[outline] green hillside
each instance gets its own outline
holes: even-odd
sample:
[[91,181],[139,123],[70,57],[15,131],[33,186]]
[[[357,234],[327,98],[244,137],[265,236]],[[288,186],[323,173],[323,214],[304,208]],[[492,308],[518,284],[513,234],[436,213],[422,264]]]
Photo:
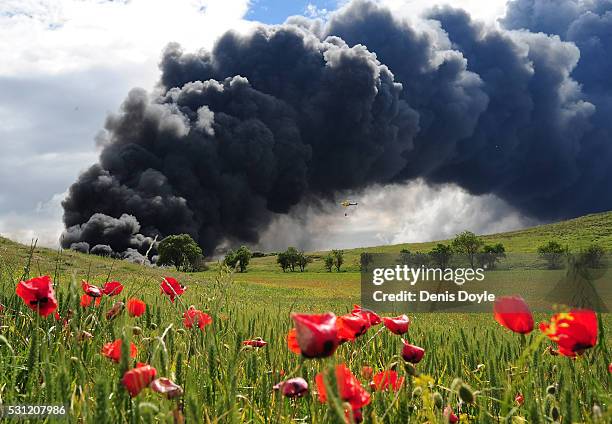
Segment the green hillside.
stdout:
[[[308,253],[314,257],[314,262],[309,265],[306,272],[283,273],[278,266],[274,255],[252,259],[248,272],[236,275],[235,280],[242,284],[272,287],[279,291],[286,283],[293,293],[300,288],[325,291],[324,297],[330,295],[328,288],[332,286],[339,297],[352,297],[359,278],[359,257],[362,252],[398,253],[402,249],[425,252],[432,248],[437,242],[448,243],[449,240],[421,243],[411,243],[351,249],[345,250],[345,262],[342,272],[325,272],[322,259],[328,253],[324,251]],[[486,243],[503,243],[508,253],[535,253],[538,246],[550,240],[556,240],[574,251],[596,242],[608,251],[612,251],[612,212],[593,214],[561,222],[537,226],[516,231],[482,236]],[[208,280],[216,274],[217,262],[210,263],[210,271],[192,274],[178,273],[170,269],[151,268],[125,262],[69,251],[62,251],[59,262],[57,252],[52,249],[36,248],[31,265],[32,273],[55,273],[56,264],[59,264],[59,274],[66,276],[74,275],[78,278],[104,279],[110,272],[114,278],[147,281],[155,281],[163,274],[178,275],[187,280]],[[22,267],[28,254],[29,247],[0,237],[0,264],[4,263],[6,268]]]
[[[555,240],[575,251],[594,243],[604,247],[608,252],[612,250],[612,212],[603,212],[605,213],[592,214],[573,219],[550,224],[541,225],[520,230],[497,234],[483,235],[482,239],[487,243],[503,243],[508,253],[535,253],[539,246],[550,240]],[[450,240],[444,240],[421,243],[410,243],[350,249],[345,250],[346,269],[357,271],[358,267],[360,254],[364,252],[379,253],[398,253],[403,249],[407,249],[412,252],[427,252],[438,243],[450,243]],[[269,271],[278,269],[275,255],[262,258],[256,258],[252,260],[251,270]],[[309,267],[310,271],[323,271],[322,259],[328,252],[321,251],[309,253],[316,259]]]

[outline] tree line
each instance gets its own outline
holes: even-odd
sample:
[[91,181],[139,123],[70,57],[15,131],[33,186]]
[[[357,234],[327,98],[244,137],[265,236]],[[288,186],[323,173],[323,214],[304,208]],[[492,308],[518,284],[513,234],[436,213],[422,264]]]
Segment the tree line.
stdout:
[[[427,252],[411,252],[407,249],[401,249],[398,262],[406,265],[417,266],[433,264],[442,269],[448,268],[454,255],[465,257],[471,268],[477,267],[494,269],[499,261],[506,257],[506,250],[503,243],[487,244],[473,232],[465,231],[456,236],[449,244],[439,243]],[[206,270],[206,262],[200,247],[188,234],[170,235],[160,241],[157,247],[158,254],[157,265],[164,266],[173,266],[179,271],[190,272]],[[313,262],[314,257],[294,247],[289,247],[284,252],[276,253],[276,262],[283,272],[304,272],[309,264]],[[537,248],[538,257],[546,263],[547,269],[561,269],[570,254],[568,246],[561,245],[558,241],[549,240]],[[242,246],[236,249],[228,251],[222,261],[225,265],[240,272],[246,272],[253,254],[248,247]],[[600,267],[606,252],[602,246],[592,244],[580,250],[575,257],[583,265],[589,267]],[[340,272],[345,260],[343,250],[333,250],[322,258],[324,269],[329,272]],[[360,261],[360,269],[367,271],[373,260],[372,253],[362,253]]]

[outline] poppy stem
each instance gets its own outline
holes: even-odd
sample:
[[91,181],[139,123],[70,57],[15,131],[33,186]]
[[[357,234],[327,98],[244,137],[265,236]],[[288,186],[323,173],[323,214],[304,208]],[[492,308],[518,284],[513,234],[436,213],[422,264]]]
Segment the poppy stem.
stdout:
[[365,343],[368,344],[379,334],[383,331],[384,331],[385,327],[383,326],[381,326],[381,328]]

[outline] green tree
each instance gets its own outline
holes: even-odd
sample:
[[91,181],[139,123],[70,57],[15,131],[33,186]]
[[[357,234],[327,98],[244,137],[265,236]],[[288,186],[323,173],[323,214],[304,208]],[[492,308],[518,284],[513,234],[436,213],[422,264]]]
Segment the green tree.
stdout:
[[245,246],[241,246],[241,247],[234,251],[230,250],[225,256],[224,263],[231,268],[238,269],[241,273],[246,271],[252,255],[251,251]]
[[400,250],[399,261],[400,265],[410,265],[412,259],[412,255],[410,251],[404,248]]
[[340,272],[341,267],[344,262],[344,254],[343,250],[332,250],[331,255],[332,253],[333,259],[333,264],[338,272]]
[[296,266],[298,266],[299,258],[299,251],[294,247],[288,247],[285,253],[287,256],[287,258],[291,271],[295,271]]
[[277,254],[277,262],[281,268],[283,272],[287,272],[285,271],[290,268],[290,263],[289,258],[286,252],[281,252]]
[[478,260],[481,267],[485,267],[489,269],[494,269],[496,265],[501,259],[506,257],[505,248],[502,243],[498,243],[494,245],[487,245],[483,246],[482,251],[478,255]]
[[482,240],[477,236],[473,233],[469,231],[464,231],[456,236],[452,243],[453,250],[457,253],[466,256],[469,262],[471,268],[474,268],[476,256],[480,249],[484,244]]
[[428,254],[434,264],[441,269],[445,269],[448,268],[450,261],[452,257],[452,249],[450,245],[446,245],[439,242]]
[[158,244],[158,265],[165,265],[174,266],[177,271],[188,271],[195,267],[197,261],[202,255],[202,250],[192,238],[189,234],[181,234],[179,235],[172,235],[165,238]]
[[327,255],[326,255],[324,259],[324,265],[325,269],[329,272],[331,272],[334,265],[334,257],[331,253]]
[[297,264],[299,267],[301,272],[304,272],[307,265],[313,261],[312,257],[311,257],[307,255],[303,252],[299,252],[298,255],[297,260]]
[[547,262],[549,269],[558,269],[562,267],[563,262],[563,258],[567,252],[567,249],[562,246],[561,244],[555,241],[548,241],[547,243],[538,247],[538,253],[540,257]]

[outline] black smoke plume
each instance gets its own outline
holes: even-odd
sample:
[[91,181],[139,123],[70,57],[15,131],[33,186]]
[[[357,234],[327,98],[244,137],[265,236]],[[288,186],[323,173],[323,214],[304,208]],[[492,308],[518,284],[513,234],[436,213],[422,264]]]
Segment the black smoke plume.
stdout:
[[100,160],[73,184],[64,205],[64,247],[83,242],[91,246],[105,245],[132,258],[147,251],[156,236],[189,232],[209,255],[222,241],[255,243],[275,214],[286,214],[298,203],[333,198],[338,191],[362,189],[376,183],[399,182],[421,177],[432,183],[455,183],[476,194],[493,193],[533,218],[554,219],[612,208],[612,118],[612,72],[611,1],[563,1],[564,7],[535,15],[553,2],[542,0],[511,1],[502,29],[492,29],[472,20],[464,11],[441,7],[428,11],[416,27],[379,5],[364,0],[351,2],[324,23],[295,16],[282,25],[258,27],[245,35],[227,31],[210,50],[187,54],[176,44],[167,45],[161,60],[161,81],[154,95],[132,89],[118,113],[108,117]]

